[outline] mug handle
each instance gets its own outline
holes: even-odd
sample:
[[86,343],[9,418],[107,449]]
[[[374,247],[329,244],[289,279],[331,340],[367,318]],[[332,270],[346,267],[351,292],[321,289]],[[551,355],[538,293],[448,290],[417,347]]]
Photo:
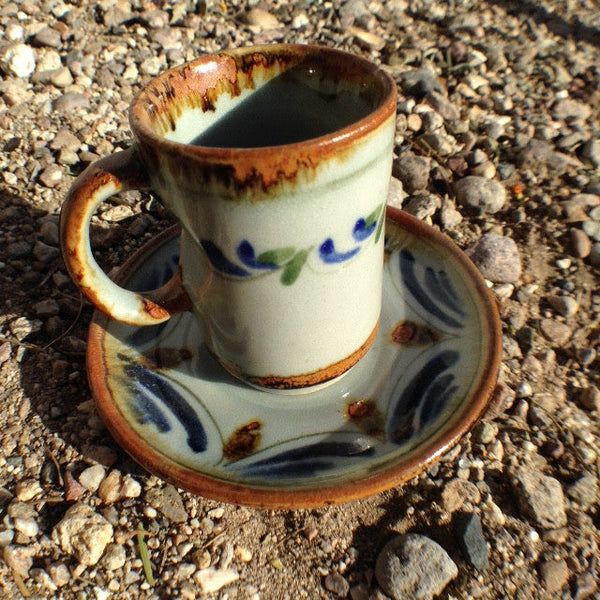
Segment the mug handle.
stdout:
[[74,182],[61,209],[60,224],[60,237],[64,261],[70,275],[88,299],[100,310],[115,320],[134,326],[154,325],[167,320],[174,314],[191,309],[191,301],[182,284],[181,272],[179,268],[169,281],[158,289],[141,293],[126,290],[112,281],[98,265],[92,254],[89,232],[91,218],[99,204],[119,192],[134,189],[143,190],[150,189],[149,180],[137,151],[135,147],[98,160],[88,167]]

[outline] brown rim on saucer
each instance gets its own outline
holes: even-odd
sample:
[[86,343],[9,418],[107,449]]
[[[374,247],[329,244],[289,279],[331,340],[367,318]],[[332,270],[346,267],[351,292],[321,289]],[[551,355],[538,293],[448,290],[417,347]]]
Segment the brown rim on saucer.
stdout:
[[[104,326],[110,319],[97,311],[91,323],[88,340],[87,359],[88,377],[98,411],[107,428],[119,445],[148,471],[187,491],[216,500],[259,508],[280,509],[296,509],[343,503],[379,493],[411,479],[436,461],[456,444],[476,423],[488,408],[496,381],[501,358],[501,331],[499,317],[495,302],[480,273],[468,258],[449,238],[404,212],[388,207],[386,217],[417,237],[430,240],[457,261],[475,289],[482,313],[482,321],[488,324],[489,338],[485,360],[487,366],[469,400],[461,405],[461,410],[435,435],[395,461],[393,466],[385,468],[370,476],[362,476],[354,480],[308,489],[280,489],[253,487],[212,478],[177,463],[152,447],[136,433],[118,407],[107,382],[107,369],[103,350]],[[121,284],[133,273],[141,260],[153,249],[176,235],[178,228],[174,227],[165,231],[135,253],[119,270],[117,280]]]

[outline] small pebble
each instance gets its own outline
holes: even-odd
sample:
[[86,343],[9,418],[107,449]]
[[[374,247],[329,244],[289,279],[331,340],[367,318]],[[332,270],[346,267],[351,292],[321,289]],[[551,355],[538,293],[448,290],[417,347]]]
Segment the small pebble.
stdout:
[[446,483],[442,492],[442,499],[445,511],[452,513],[460,509],[466,501],[474,505],[479,504],[481,496],[479,490],[475,484],[470,481],[455,478]]
[[42,241],[49,246],[53,246],[57,247],[59,244],[59,237],[58,226],[56,222],[50,221],[45,221],[40,228],[40,236]]
[[127,558],[126,548],[123,545],[115,543],[109,543],[107,546],[102,558],[102,564],[107,570],[111,572],[121,568],[125,565]]
[[90,100],[86,95],[76,92],[66,92],[54,101],[54,108],[57,112],[67,114],[77,110],[86,109],[90,108]]
[[540,323],[540,329],[545,338],[557,346],[562,346],[570,340],[573,332],[569,326],[553,319],[545,318]]
[[29,571],[33,565],[33,557],[35,553],[34,547],[24,546],[8,545],[3,548],[2,556],[7,565],[22,577],[28,577]]
[[[41,493],[42,489],[38,480],[34,479],[27,479],[17,483],[15,487],[15,495],[18,500],[23,502],[27,502],[31,500]],[[0,359],[0,363],[2,362]]]
[[82,471],[78,478],[79,483],[88,490],[95,493],[98,489],[104,478],[106,473],[104,467],[99,464],[89,467]]
[[60,33],[55,29],[49,27],[45,27],[36,34],[33,38],[33,44],[37,46],[45,46],[53,48],[60,48],[62,44]]
[[597,502],[599,498],[600,487],[596,476],[588,473],[584,475],[567,488],[567,495],[585,509],[587,509],[596,502]]
[[205,593],[213,593],[234,582],[239,579],[239,573],[231,569],[220,570],[213,567],[209,567],[198,571],[193,575],[194,579]]
[[35,55],[33,49],[25,43],[18,43],[8,46],[2,53],[0,57],[0,65],[5,72],[20,79],[26,79],[35,71],[36,65]]
[[41,241],[38,240],[35,245],[33,249],[33,253],[36,259],[43,263],[49,263],[56,259],[60,256],[60,252],[58,248],[53,246],[50,246]]
[[548,298],[548,302],[553,310],[563,317],[568,318],[576,314],[579,308],[577,301],[573,298],[569,296],[564,296],[552,296]]
[[585,220],[581,225],[583,232],[592,240],[596,242],[600,242],[600,222],[591,220]]
[[419,192],[411,197],[404,205],[404,209],[407,213],[411,214],[420,220],[426,220],[432,217],[441,206],[441,198],[435,194],[427,192]]
[[597,578],[594,574],[587,572],[580,575],[578,575],[575,581],[575,592],[572,600],[585,600],[592,597],[598,589],[598,583]]
[[63,168],[58,165],[54,164],[49,166],[45,168],[39,176],[39,181],[45,186],[49,188],[54,188],[59,184],[62,179],[63,175]]
[[593,411],[600,412],[600,389],[593,385],[591,385],[582,390],[579,396],[579,401],[581,405],[589,411]]
[[263,9],[254,7],[244,14],[245,22],[249,25],[262,29],[274,29],[282,26],[282,25],[276,16]]
[[153,488],[148,491],[145,496],[146,502],[152,506],[173,522],[178,523],[186,521],[188,516],[182,501],[181,496],[174,486],[169,484],[162,488]]
[[31,518],[14,518],[13,522],[15,530],[27,537],[34,537],[38,535],[39,531],[39,526],[35,519]]
[[346,598],[350,590],[350,586],[346,579],[343,576],[336,572],[334,572],[326,576],[324,581],[324,585],[327,590],[331,592],[336,596],[340,598]]
[[395,177],[390,177],[390,184],[388,190],[387,200],[386,201],[387,205],[401,210],[406,195],[404,192],[402,182]]
[[62,587],[68,584],[71,580],[71,575],[68,568],[66,564],[62,562],[54,562],[49,565],[46,569],[52,580],[54,584],[58,587]]
[[554,560],[550,559],[541,563],[540,568],[540,575],[544,586],[548,592],[555,593],[561,590],[566,583],[569,577],[569,570],[565,560]]
[[89,506],[78,503],[69,508],[62,519],[54,528],[52,534],[54,540],[59,543],[63,551],[74,556],[83,565],[93,566],[99,561],[107,545],[112,541],[113,533],[113,527],[104,517],[98,514]]
[[480,518],[476,513],[455,513],[453,520],[453,531],[466,558],[471,565],[480,570],[486,570],[489,566],[489,550],[483,534]]
[[559,482],[554,478],[529,469],[522,466],[516,473],[515,478],[518,487],[517,495],[526,516],[531,519],[533,523],[545,529],[554,529],[563,527],[568,523],[565,511],[563,490]]
[[121,497],[123,485],[123,478],[120,472],[116,470],[112,470],[101,482],[97,490],[98,497],[106,504],[111,504],[119,500]]
[[424,190],[427,186],[429,178],[431,160],[426,157],[420,156],[410,153],[406,153],[394,161],[393,174],[403,183],[403,188],[408,194],[412,194],[417,191]]

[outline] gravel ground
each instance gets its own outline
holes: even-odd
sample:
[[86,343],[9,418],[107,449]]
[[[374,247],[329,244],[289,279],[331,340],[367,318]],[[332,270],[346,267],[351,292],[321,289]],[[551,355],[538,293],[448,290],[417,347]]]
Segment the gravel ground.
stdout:
[[[265,2],[173,0],[101,0],[93,5],[82,0],[2,1],[0,11],[0,504],[0,593],[3,597],[288,599],[482,598],[599,598],[600,348],[600,6],[597,0],[464,0]],[[288,512],[261,511],[224,505],[179,491],[138,468],[114,443],[95,414],[84,370],[86,328],[93,312],[68,279],[59,255],[57,225],[60,204],[75,176],[93,160],[130,145],[127,107],[142,83],[168,67],[230,46],[283,41],[315,43],[347,49],[386,66],[399,84],[396,152],[390,201],[438,227],[467,251],[491,285],[501,310],[505,353],[491,413],[437,465],[402,487],[359,502],[316,510]],[[150,195],[129,193],[106,205],[94,220],[93,243],[99,260],[108,271],[170,223],[166,214]],[[145,570],[144,549],[148,554],[151,574]]]

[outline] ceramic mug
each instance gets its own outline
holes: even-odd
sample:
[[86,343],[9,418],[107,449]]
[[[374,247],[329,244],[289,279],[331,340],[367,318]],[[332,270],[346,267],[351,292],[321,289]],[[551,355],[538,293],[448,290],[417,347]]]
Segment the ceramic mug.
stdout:
[[[363,58],[329,48],[297,45],[271,45],[232,50],[199,59],[159,75],[140,92],[130,108],[130,122],[135,142],[131,149],[97,161],[75,180],[62,209],[60,227],[63,253],[70,275],[93,304],[112,318],[135,326],[155,325],[184,310],[193,309],[203,328],[204,340],[213,356],[233,375],[253,385],[276,390],[302,390],[337,379],[364,355],[376,335],[381,304],[385,203],[391,167],[395,123],[396,89],[390,76]],[[119,287],[102,271],[93,258],[89,238],[90,219],[98,205],[112,195],[128,189],[148,189],[156,193],[182,225],[179,270],[164,287],[139,294]]]

